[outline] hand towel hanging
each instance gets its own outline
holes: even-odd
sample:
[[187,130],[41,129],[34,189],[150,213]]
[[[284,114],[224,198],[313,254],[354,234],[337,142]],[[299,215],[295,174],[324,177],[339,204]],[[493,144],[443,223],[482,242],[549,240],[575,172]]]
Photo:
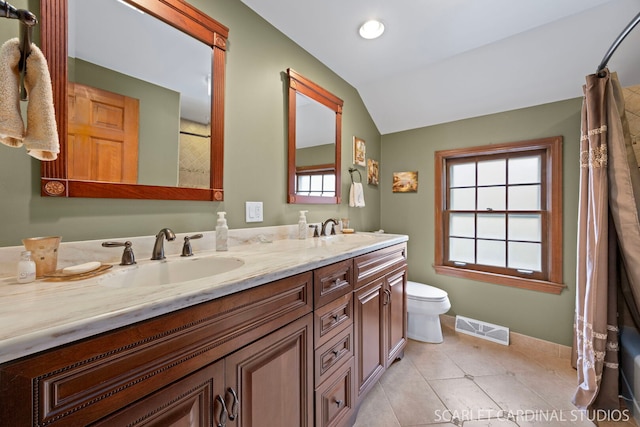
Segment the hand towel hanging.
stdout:
[[42,52],[36,45],[32,44],[30,54],[27,58],[27,70],[25,78],[25,86],[29,99],[27,109],[27,126],[24,141],[28,154],[40,160],[55,160],[59,151],[59,142],[53,102],[52,85],[47,62]]
[[363,188],[362,183],[358,182],[353,182],[350,188],[349,207],[365,207],[364,192]]
[[53,103],[51,81],[46,60],[39,48],[35,45],[31,44],[31,52],[26,61],[27,65],[27,72],[25,78],[25,85],[29,98],[27,109],[27,124],[26,133],[20,110],[19,76],[18,65],[20,58],[19,39],[15,38],[4,43],[0,49],[0,106],[0,142],[9,146],[20,147],[24,144],[29,155],[41,160],[55,160],[59,151],[59,143]]
[[20,59],[19,41],[18,38],[7,40],[0,48],[0,142],[6,145],[14,147],[20,147],[23,145],[24,127],[20,111],[20,104],[18,63]]

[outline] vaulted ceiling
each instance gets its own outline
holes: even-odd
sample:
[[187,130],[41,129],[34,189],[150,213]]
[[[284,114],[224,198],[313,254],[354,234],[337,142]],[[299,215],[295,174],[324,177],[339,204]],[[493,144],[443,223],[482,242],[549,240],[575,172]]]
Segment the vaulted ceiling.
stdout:
[[[585,75],[594,73],[611,44],[640,10],[640,0],[302,0],[241,0],[249,7],[357,89],[380,132],[385,134],[478,116],[557,101],[581,96]],[[609,62],[609,68],[618,73],[623,86],[640,83],[640,26],[622,42]],[[358,27],[372,17],[384,22],[386,31],[379,39],[367,40],[358,37]]]

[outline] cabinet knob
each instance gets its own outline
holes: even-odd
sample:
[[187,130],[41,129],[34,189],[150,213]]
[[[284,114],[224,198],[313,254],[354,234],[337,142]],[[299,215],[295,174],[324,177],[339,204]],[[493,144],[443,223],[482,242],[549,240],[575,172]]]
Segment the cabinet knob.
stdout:
[[335,357],[337,357],[340,353],[340,351],[338,350],[333,350],[332,352]]
[[332,314],[332,318],[334,322],[337,322],[339,318],[339,315],[338,314],[334,314],[333,316]]
[[337,399],[336,398],[335,402],[338,407],[339,407],[343,404],[343,400]]

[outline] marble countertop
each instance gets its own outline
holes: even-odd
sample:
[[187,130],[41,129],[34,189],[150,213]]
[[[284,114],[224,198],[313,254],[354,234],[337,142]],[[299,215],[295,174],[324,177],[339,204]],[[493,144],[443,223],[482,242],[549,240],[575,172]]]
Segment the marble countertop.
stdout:
[[[360,233],[302,240],[287,238],[274,238],[260,234],[230,245],[228,251],[217,252],[203,246],[212,247],[213,234],[209,232],[201,242],[193,241],[195,256],[186,260],[208,257],[238,258],[244,262],[240,267],[210,277],[157,286],[104,286],[105,277],[116,275],[128,269],[144,268],[148,263],[171,262],[186,262],[177,252],[167,255],[166,261],[153,261],[139,258],[136,266],[119,266],[112,255],[121,252],[110,249],[112,268],[104,275],[77,281],[65,281],[55,282],[39,280],[29,284],[18,284],[14,276],[0,277],[0,363],[8,361],[194,305],[379,249],[407,241],[408,236],[377,233]],[[58,267],[73,264],[72,260],[67,257]],[[73,261],[79,263],[97,259],[82,259],[78,256]],[[66,253],[73,253],[70,245]],[[78,254],[84,251],[76,249]]]

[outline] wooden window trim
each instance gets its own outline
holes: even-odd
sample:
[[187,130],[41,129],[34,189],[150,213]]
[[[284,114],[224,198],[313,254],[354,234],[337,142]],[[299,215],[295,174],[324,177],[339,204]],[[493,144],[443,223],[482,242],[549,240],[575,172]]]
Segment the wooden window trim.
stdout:
[[[435,249],[434,270],[440,274],[549,293],[560,294],[565,287],[562,281],[562,248],[563,244],[562,229],[562,136],[525,141],[504,143],[468,148],[437,151],[435,155],[435,219],[434,223]],[[446,210],[446,193],[447,185],[445,175],[447,171],[446,165],[448,160],[499,154],[514,153],[544,149],[546,164],[545,178],[548,186],[545,196],[546,210],[550,216],[545,236],[548,255],[542,259],[548,272],[548,280],[541,280],[495,273],[445,265],[444,260],[445,228],[443,224],[444,210]]]
[[335,173],[335,164],[323,164],[325,165],[302,166],[296,167],[296,174],[299,175],[328,174]]

